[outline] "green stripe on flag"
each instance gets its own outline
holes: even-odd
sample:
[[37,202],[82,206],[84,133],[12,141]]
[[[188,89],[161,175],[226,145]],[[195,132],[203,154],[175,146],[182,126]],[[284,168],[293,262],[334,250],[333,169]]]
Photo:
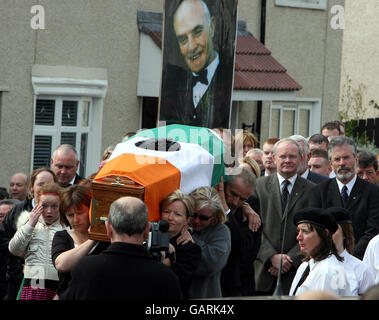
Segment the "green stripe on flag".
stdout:
[[136,134],[136,136],[159,139],[162,138],[172,139],[174,141],[198,144],[211,154],[215,160],[213,168],[211,185],[216,186],[220,181],[221,176],[224,176],[224,171],[223,142],[207,128],[174,124],[172,125],[165,126],[144,130]]

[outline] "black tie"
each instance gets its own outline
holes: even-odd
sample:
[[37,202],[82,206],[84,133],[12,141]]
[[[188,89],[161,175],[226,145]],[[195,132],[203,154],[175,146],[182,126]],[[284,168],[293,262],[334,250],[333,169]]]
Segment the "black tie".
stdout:
[[207,69],[205,68],[200,71],[200,73],[193,75],[192,80],[192,87],[194,87],[198,81],[206,85],[208,85],[207,73]]
[[347,190],[348,190],[346,185],[344,185],[341,192],[341,196],[342,202],[344,207],[346,207],[346,205],[348,201],[349,196],[348,195]]
[[282,197],[282,212],[284,212],[286,207],[289,195],[288,188],[287,188],[290,183],[290,181],[288,180],[284,180],[282,184],[283,184]]
[[310,270],[310,268],[309,264],[308,264],[306,269],[304,271],[295,289],[293,293],[293,295],[295,295],[298,289],[303,283],[306,279],[309,274]]

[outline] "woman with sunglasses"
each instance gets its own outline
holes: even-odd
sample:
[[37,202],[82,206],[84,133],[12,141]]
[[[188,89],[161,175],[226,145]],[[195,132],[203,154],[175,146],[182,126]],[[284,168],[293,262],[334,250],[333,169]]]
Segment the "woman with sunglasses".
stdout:
[[[222,296],[220,282],[220,278],[221,272],[227,262],[231,247],[231,237],[229,229],[224,223],[226,219],[226,215],[218,193],[214,188],[208,187],[200,187],[192,192],[190,195],[195,201],[195,211],[192,216],[193,240],[201,247],[201,259],[198,264],[188,290],[190,298],[217,298]],[[184,233],[183,237],[187,236]]]
[[162,255],[162,262],[166,265],[171,267],[178,277],[179,279],[181,289],[184,299],[189,298],[188,293],[188,287],[191,281],[194,272],[201,257],[201,249],[194,241],[191,234],[188,230],[191,216],[193,211],[193,202],[192,198],[185,194],[180,190],[178,189],[165,197],[160,203],[161,219],[169,221],[169,228],[168,233],[170,237],[170,245],[169,252]]

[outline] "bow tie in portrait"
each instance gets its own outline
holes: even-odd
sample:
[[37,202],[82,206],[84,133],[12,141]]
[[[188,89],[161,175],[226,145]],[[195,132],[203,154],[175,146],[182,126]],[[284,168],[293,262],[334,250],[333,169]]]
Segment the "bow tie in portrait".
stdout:
[[198,81],[206,85],[208,85],[207,73],[207,69],[204,69],[200,71],[200,73],[193,75],[192,80],[192,87],[196,85]]

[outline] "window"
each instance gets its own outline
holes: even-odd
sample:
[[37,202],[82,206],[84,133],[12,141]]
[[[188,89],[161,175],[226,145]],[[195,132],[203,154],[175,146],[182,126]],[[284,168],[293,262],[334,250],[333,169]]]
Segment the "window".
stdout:
[[270,137],[274,137],[283,138],[296,134],[301,135],[305,137],[309,137],[312,132],[312,103],[282,103],[284,104],[277,103],[273,103],[271,107],[270,118]]
[[300,8],[313,9],[326,10],[327,6],[326,0],[275,0],[275,4],[278,6],[283,6]]
[[88,176],[87,164],[88,142],[88,137],[91,127],[91,112],[92,98],[46,97],[40,96],[36,98],[35,108],[34,129],[33,139],[34,137],[33,158],[33,170],[42,166],[50,167],[50,160],[52,153],[59,144],[71,144],[76,148],[80,162],[79,173],[82,176]]
[[81,176],[86,177],[93,173],[97,172],[102,153],[102,119],[104,99],[106,95],[108,84],[106,69],[98,68],[88,68],[60,66],[32,65],[32,84],[34,95],[34,122],[32,142],[31,168],[35,168],[43,166],[50,166],[50,158],[56,147],[63,143],[71,144],[76,148],[80,163],[78,172]]

